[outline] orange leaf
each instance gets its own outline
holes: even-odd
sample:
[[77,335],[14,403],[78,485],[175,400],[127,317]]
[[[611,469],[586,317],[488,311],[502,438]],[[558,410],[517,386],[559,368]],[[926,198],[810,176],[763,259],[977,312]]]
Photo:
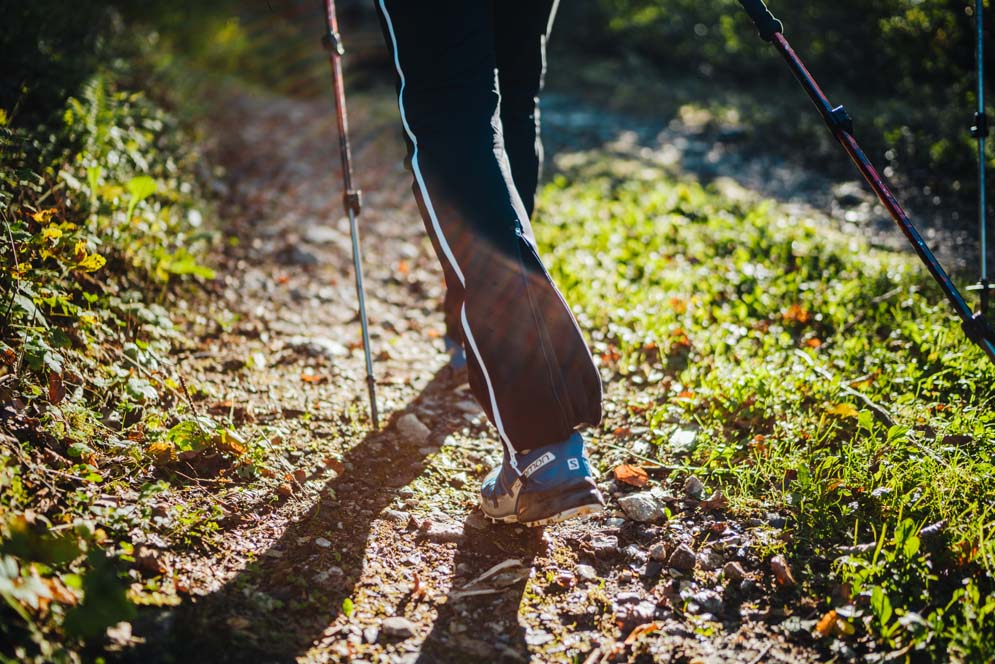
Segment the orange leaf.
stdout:
[[627,464],[623,464],[614,468],[614,476],[617,481],[636,487],[642,487],[646,485],[649,479],[646,471],[639,467]]
[[325,376],[316,374],[302,373],[299,378],[304,382],[314,384],[321,383],[327,380]]
[[837,612],[834,610],[830,610],[819,620],[815,628],[816,632],[823,637],[829,636],[833,631],[837,617]]
[[661,629],[662,625],[661,623],[655,621],[653,622],[640,625],[634,628],[624,642],[625,645],[630,645],[641,637]]

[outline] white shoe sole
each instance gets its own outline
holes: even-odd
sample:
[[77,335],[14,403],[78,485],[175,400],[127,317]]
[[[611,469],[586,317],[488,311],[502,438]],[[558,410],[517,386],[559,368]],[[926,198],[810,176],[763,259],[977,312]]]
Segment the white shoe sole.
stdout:
[[[596,503],[584,505],[568,509],[541,520],[525,522],[521,522],[521,525],[528,527],[537,527],[549,525],[557,523],[571,519],[600,513],[605,509],[603,505]],[[493,517],[484,513],[484,517],[493,523],[510,524],[514,524],[519,523],[517,516],[513,514],[505,517]]]

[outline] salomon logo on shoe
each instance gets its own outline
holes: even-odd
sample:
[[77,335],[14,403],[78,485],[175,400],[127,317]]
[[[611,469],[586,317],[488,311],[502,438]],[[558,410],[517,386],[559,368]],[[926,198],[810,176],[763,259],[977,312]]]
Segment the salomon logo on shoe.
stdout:
[[552,452],[547,452],[526,467],[522,473],[525,477],[529,477],[542,468],[555,460],[555,456]]
[[571,470],[580,470],[580,465],[578,458],[569,458],[568,461],[568,468]]

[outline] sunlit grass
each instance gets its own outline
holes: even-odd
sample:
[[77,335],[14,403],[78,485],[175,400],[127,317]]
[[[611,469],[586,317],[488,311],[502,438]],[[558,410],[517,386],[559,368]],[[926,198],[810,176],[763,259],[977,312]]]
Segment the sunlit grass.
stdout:
[[[995,598],[992,572],[995,428],[993,367],[968,341],[915,257],[874,248],[863,238],[843,234],[825,222],[792,215],[775,205],[733,202],[695,183],[679,182],[644,167],[635,178],[630,163],[625,176],[589,158],[583,175],[560,174],[544,191],[537,231],[552,271],[591,336],[595,350],[621,392],[652,406],[644,415],[651,424],[668,422],[675,411],[701,427],[696,449],[683,462],[716,470],[715,478],[737,511],[776,510],[791,515],[783,540],[808,593],[823,600],[828,611],[834,583],[850,593],[850,623],[865,626],[881,647],[946,660],[945,643],[957,642],[962,661],[975,661],[995,647]],[[653,440],[662,460],[672,456],[662,435]]]

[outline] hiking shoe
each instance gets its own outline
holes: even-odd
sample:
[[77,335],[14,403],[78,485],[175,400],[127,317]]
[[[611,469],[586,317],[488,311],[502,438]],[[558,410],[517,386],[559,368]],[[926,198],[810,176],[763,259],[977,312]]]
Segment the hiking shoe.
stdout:
[[480,492],[482,513],[491,521],[504,523],[520,523],[527,526],[539,526],[554,523],[575,517],[600,512],[604,506],[604,501],[595,483],[589,461],[584,455],[583,438],[578,432],[563,442],[535,449],[526,453],[515,453],[514,460],[518,470],[513,467],[506,452],[502,464],[492,470],[484,480]]
[[449,365],[451,369],[460,370],[466,367],[467,363],[466,353],[462,345],[447,334],[444,338],[445,351],[450,355]]

